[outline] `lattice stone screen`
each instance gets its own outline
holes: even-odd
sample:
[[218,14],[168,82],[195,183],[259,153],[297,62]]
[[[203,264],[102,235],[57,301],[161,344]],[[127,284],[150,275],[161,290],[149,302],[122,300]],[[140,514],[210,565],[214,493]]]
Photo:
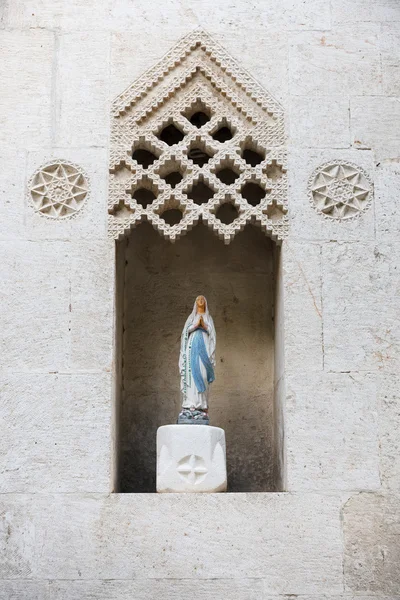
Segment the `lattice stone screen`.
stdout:
[[274,240],[282,240],[287,234],[287,185],[284,120],[282,107],[248,75],[204,32],[196,31],[185,38],[156,66],[145,74],[113,102],[110,168],[109,235],[116,239],[146,219],[163,236],[173,242],[188,231],[202,219],[226,244],[249,223],[257,224]]

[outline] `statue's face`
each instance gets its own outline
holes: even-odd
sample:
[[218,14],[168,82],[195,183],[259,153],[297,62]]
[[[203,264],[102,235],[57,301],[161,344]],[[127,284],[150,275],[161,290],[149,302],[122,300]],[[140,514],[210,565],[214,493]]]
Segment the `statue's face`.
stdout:
[[196,298],[196,303],[197,307],[202,309],[205,308],[206,302],[206,300],[204,296],[201,295]]

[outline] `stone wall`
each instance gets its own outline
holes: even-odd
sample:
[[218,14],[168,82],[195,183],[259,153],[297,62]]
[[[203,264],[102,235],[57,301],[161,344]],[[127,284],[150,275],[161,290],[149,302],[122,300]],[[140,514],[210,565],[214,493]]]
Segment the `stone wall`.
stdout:
[[[311,0],[307,3],[236,0],[231,2],[94,0],[6,0],[0,7],[1,30],[0,227],[2,316],[0,381],[2,430],[0,490],[1,494],[0,599],[59,600],[178,598],[269,600],[283,596],[359,598],[393,598],[399,595],[399,400],[399,298],[400,67],[400,7],[397,0]],[[196,26],[206,30],[283,105],[288,122],[290,235],[281,248],[283,305],[280,309],[280,335],[284,340],[285,368],[279,367],[280,431],[284,431],[285,492],[190,496],[143,494],[112,494],[115,429],[115,242],[107,238],[107,183],[111,100]],[[357,220],[341,221],[322,217],[312,206],[307,186],[312,173],[320,165],[338,159],[362,167],[374,183],[374,202]],[[35,212],[25,189],[35,171],[51,159],[62,159],[82,169],[91,187],[81,210],[71,219],[51,219]]]

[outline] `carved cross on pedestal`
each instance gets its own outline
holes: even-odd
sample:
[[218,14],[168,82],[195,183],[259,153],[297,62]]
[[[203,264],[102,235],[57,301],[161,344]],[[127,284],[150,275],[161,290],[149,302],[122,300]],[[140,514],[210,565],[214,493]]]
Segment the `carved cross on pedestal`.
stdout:
[[183,458],[178,465],[177,470],[183,479],[187,480],[190,484],[196,483],[202,480],[206,475],[208,471],[204,464],[204,460],[200,457],[192,454]]

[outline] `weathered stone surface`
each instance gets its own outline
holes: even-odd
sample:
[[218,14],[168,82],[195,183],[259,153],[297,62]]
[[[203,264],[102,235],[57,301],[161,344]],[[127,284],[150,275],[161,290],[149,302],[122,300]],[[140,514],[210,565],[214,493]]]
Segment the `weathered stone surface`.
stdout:
[[349,99],[343,96],[333,97],[292,96],[290,100],[290,142],[297,147],[318,148],[349,148],[350,142]]
[[[2,58],[0,64],[0,76],[2,83],[2,91],[0,101],[0,113],[2,117],[2,125],[0,129],[0,141],[2,149],[9,148],[37,148],[50,143],[51,137],[52,113],[53,109],[51,102],[52,68],[54,41],[54,34],[49,31],[40,30],[16,31],[9,31],[1,30],[0,35],[0,53]],[[16,76],[17,73],[23,73],[23,77]]]
[[110,50],[109,43],[109,33],[103,32],[77,33],[65,34],[60,37],[58,55],[57,99],[62,107],[57,116],[56,137],[56,144],[60,146],[99,146],[104,145],[108,137],[109,125],[109,106],[108,87]]
[[[119,94],[141,75],[152,66],[177,43],[179,39],[187,33],[186,27],[181,22],[181,27],[176,32],[175,27],[179,27],[178,22],[172,30],[165,31],[165,35],[161,36],[157,44],[150,44],[147,48],[146,40],[148,37],[148,30],[141,28],[135,28],[135,35],[132,35],[132,29],[126,31],[118,29],[112,32],[110,44],[111,49],[110,66],[110,98],[112,99]],[[121,17],[122,22],[126,23],[132,13],[132,11],[122,2],[118,9],[118,5],[115,1],[114,6],[114,11],[118,11]],[[146,52],[141,51],[142,47],[146,47]],[[136,26],[132,22],[132,27]]]
[[112,372],[112,356],[114,340],[112,335],[114,314],[114,245],[109,239],[102,241],[76,241],[70,244],[70,279],[71,283],[70,312],[71,345],[70,366],[71,370],[96,370]]
[[375,146],[374,150],[375,158],[377,164],[398,164],[400,161],[400,155],[399,144],[398,140],[394,139],[393,140],[383,141]]
[[2,368],[23,371],[42,369],[53,371],[64,370],[69,358],[69,309],[70,297],[68,273],[69,265],[68,242],[58,241],[41,242],[17,241],[11,244],[4,242],[0,243],[1,263],[3,271],[2,302],[3,313],[6,317],[0,335],[2,359]]
[[400,559],[400,499],[398,495],[360,494],[351,498],[346,504],[343,510],[345,552],[344,571],[346,589],[354,593],[366,593],[394,595],[398,594],[400,587],[400,572],[398,567]]
[[367,374],[341,374],[323,373],[314,376],[312,381],[302,373],[294,377],[287,377],[286,386],[286,405],[285,422],[287,465],[287,489],[295,491],[304,490],[375,490],[380,488],[376,385],[375,376]]
[[323,369],[321,286],[321,249],[319,244],[301,244],[289,240],[283,243],[282,254],[284,309],[284,340],[285,364],[290,366],[290,372],[318,371]]
[[216,3],[209,0],[199,3],[194,0],[186,0],[184,4],[172,0],[162,3],[155,12],[144,0],[135,3],[134,7],[124,0],[116,0],[113,4],[112,13],[114,20],[114,26],[119,29],[127,29],[138,28],[138,23],[141,19],[155,29],[168,22],[170,31],[179,29],[182,23],[186,23],[186,32],[200,24],[212,33],[231,29],[235,31],[246,28],[251,30],[279,28],[285,30],[323,29],[331,27],[330,6],[322,0],[311,0],[306,3],[299,3],[292,0],[283,0],[278,10],[273,2],[259,2],[252,4],[250,12],[247,5],[237,2],[228,5],[224,2]]
[[380,466],[382,485],[397,492],[400,488],[400,442],[398,434],[400,429],[400,408],[399,401],[400,377],[396,374],[386,374],[380,377],[379,394],[379,432],[380,454]]
[[35,559],[35,530],[32,520],[33,513],[30,512],[32,496],[26,495],[22,495],[14,496],[10,494],[1,494],[0,499],[0,580],[27,579],[32,578]]
[[19,492],[108,492],[110,485],[110,429],[111,425],[110,376],[101,374],[17,374],[1,375],[2,418],[5,426],[0,441],[1,461],[0,493]]
[[400,164],[395,162],[391,164],[384,163],[376,170],[375,181],[375,204],[376,226],[376,236],[378,240],[388,242],[392,239],[399,239],[400,235],[400,213],[397,200],[400,187]]
[[326,370],[346,372],[351,371],[373,371],[382,370],[394,372],[399,368],[399,344],[400,336],[398,316],[399,280],[397,265],[399,261],[399,248],[394,245],[386,245],[339,243],[323,244],[322,254],[323,263],[324,366]]
[[399,22],[395,22],[382,24],[381,33],[382,64],[383,88],[384,95],[395,96],[400,96],[400,7],[398,7]]
[[[228,598],[232,600],[287,600],[287,595],[271,595],[264,589],[269,586],[267,580],[251,579],[235,579],[229,580],[225,579],[213,580],[198,580],[194,583],[191,579],[176,580],[166,579],[141,579],[129,581],[104,580],[92,581],[49,581],[49,597],[45,596],[45,600],[133,600],[152,600],[161,597],[167,600],[180,600],[189,597],[195,600],[224,600]],[[321,597],[325,600],[377,600],[375,595],[354,595],[349,593],[337,595],[324,594],[323,596],[301,595],[295,595],[301,600],[317,600]],[[382,600],[398,600],[398,596],[378,596]],[[6,589],[23,589],[13,582]],[[22,600],[31,600],[29,596],[21,596]],[[19,600],[18,596],[12,596],[12,600]],[[3,600],[9,600],[8,596]]]
[[293,35],[290,48],[290,89],[292,94],[297,95],[331,96],[373,94],[381,94],[381,72],[379,46],[379,24],[370,24],[350,25],[337,27],[332,31],[301,32]]
[[268,600],[264,594],[264,582],[259,579],[238,579],[205,580],[181,579],[140,579],[128,581],[55,581],[50,584],[50,600],[153,600],[161,597],[165,600],[178,600],[190,597],[194,600],[224,600],[228,598],[232,600]]
[[350,108],[351,128],[353,138],[352,142],[354,146],[361,148],[379,148],[381,158],[391,158],[396,149],[395,156],[400,157],[400,135],[399,128],[393,125],[399,122],[400,116],[400,102],[398,98],[388,97],[379,98],[374,96],[366,97],[359,96],[351,100]]
[[26,158],[24,152],[7,149],[2,147],[0,157],[0,171],[1,175],[0,192],[0,241],[7,240],[17,239],[23,236],[25,196],[24,182],[25,176],[25,166]]
[[[2,501],[11,517],[14,512],[18,529],[14,532],[16,552],[12,553],[11,575],[6,564],[3,568],[4,577],[15,577],[25,569],[38,579],[137,579],[191,579],[195,581],[207,579],[266,578],[266,592],[296,594],[340,593],[343,584],[342,577],[340,515],[341,499],[334,496],[311,494],[300,496],[289,494],[205,494],[176,496],[172,494],[150,495],[131,494],[107,496],[89,495],[85,496],[56,494],[52,496],[40,495],[8,496]],[[205,520],[191,519],[192,515],[203,515]]]
[[16,581],[4,581],[0,581],[0,600],[51,600],[50,595],[50,582],[46,581],[39,582],[26,580]]
[[[27,370],[45,369],[55,372],[71,369],[111,370],[113,302],[113,246],[108,240],[94,243],[55,241],[13,242],[13,253],[7,241],[0,244],[2,263],[5,272],[3,294],[3,309],[8,315],[0,336],[3,353],[2,369]],[[33,340],[31,347],[28,340]]]
[[50,3],[46,0],[13,0],[12,2],[8,2],[6,23],[8,27],[19,28],[46,28],[51,29],[56,28],[68,31],[83,30],[88,30],[88,23],[90,23],[90,31],[98,29],[104,29],[110,26],[110,0],[88,0],[83,4],[78,0],[52,0]]
[[[152,600],[161,596],[166,600],[180,600],[189,597],[195,600],[225,600],[229,598],[233,600],[287,600],[287,595],[270,595],[265,589],[266,581],[254,579],[210,580],[198,580],[194,585],[192,580],[174,580],[164,579],[157,580],[109,581],[104,580],[92,581],[53,581],[49,583],[49,597],[45,596],[45,600],[110,600],[133,600]],[[356,595],[350,594],[336,595],[324,594],[323,596],[301,595],[295,595],[301,600],[319,600],[322,596],[323,600],[376,600],[376,595]],[[398,596],[379,596],[380,600],[398,600]],[[18,596],[11,599],[19,600]],[[24,595],[21,600],[26,600]]]
[[333,24],[342,23],[371,22],[375,21],[380,22],[385,22],[400,21],[400,9],[397,0],[377,0],[372,3],[361,0],[335,0],[332,4],[332,10]]
[[[240,63],[242,67],[248,70],[256,80],[287,108],[289,90],[288,47],[290,37],[290,31],[261,26],[263,27],[257,28],[257,35],[249,35],[247,31],[243,29],[243,22],[237,21],[234,36],[230,30],[219,34],[215,22],[212,29],[214,38]],[[324,11],[321,6],[317,6],[320,0],[316,0],[316,12],[320,9],[321,20],[324,20]],[[292,16],[298,6],[300,9],[302,5],[297,4],[293,5]],[[303,5],[306,11],[311,7],[312,2]],[[223,6],[213,4],[214,8]],[[211,32],[211,28],[206,29]]]
[[300,242],[303,240],[322,241],[340,240],[347,241],[366,241],[375,239],[375,217],[373,206],[369,208],[358,217],[354,219],[339,221],[324,217],[316,211],[311,201],[309,182],[315,170],[322,165],[333,160],[347,161],[361,167],[373,180],[375,167],[372,152],[341,149],[324,150],[300,149],[292,149],[289,155],[288,166],[289,179],[290,229],[290,236]]
[[3,2],[0,7],[0,27],[3,29],[5,26],[6,11],[7,7],[5,2]]

